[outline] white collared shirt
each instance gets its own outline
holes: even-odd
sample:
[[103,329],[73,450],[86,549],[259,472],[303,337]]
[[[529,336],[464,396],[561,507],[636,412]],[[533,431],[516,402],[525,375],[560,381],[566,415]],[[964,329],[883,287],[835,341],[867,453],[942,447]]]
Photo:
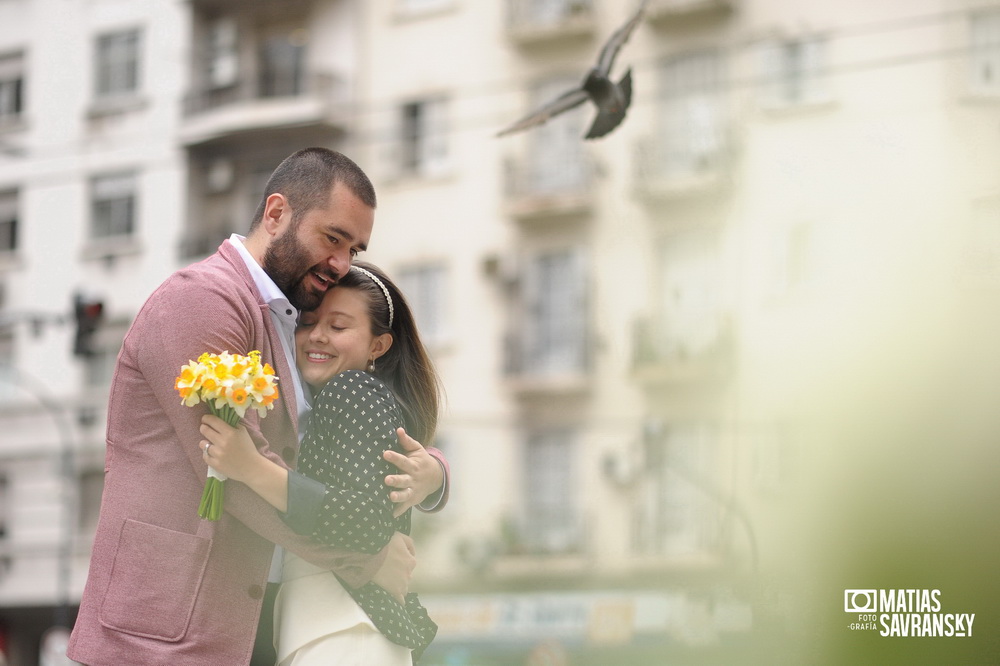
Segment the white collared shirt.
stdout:
[[[237,250],[247,267],[263,299],[268,305],[291,373],[298,409],[298,435],[300,442],[303,437],[306,419],[311,408],[311,404],[307,398],[296,364],[294,336],[298,313],[296,309],[244,246],[245,237],[233,233],[228,240]],[[281,582],[282,577],[283,548],[276,545],[268,580],[273,583]]]
[[304,426],[311,404],[298,371],[295,356],[295,342],[294,337],[298,314],[297,310],[244,246],[245,237],[233,233],[229,239],[237,250],[247,267],[264,301],[268,304],[275,327],[278,332],[287,363],[291,371],[297,407],[299,428],[298,435],[300,442],[304,433]]

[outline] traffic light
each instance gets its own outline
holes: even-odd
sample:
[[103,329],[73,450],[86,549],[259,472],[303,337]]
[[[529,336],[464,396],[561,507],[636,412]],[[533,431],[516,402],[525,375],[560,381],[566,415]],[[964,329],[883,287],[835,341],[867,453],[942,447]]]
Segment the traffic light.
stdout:
[[103,316],[103,301],[87,299],[77,293],[74,297],[74,311],[76,323],[76,329],[73,348],[73,355],[80,357],[93,357],[97,352],[94,341],[94,337]]

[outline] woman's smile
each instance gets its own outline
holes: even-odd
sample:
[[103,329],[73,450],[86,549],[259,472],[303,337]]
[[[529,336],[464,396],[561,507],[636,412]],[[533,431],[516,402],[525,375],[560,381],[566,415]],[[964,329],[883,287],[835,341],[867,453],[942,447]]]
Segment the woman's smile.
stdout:
[[296,332],[296,351],[300,359],[300,372],[305,382],[316,389],[322,388],[333,376],[349,370],[365,370],[371,360],[385,351],[372,333],[366,298],[362,293],[354,289],[334,286],[329,290],[316,310],[302,313],[299,326]]

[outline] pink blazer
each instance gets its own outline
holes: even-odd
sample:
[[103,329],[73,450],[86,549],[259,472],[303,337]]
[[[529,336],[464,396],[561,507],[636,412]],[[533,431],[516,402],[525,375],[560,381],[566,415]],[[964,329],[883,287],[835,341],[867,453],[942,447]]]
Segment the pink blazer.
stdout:
[[[197,444],[203,407],[184,407],[173,385],[181,365],[205,352],[245,353],[258,348],[280,378],[292,377],[269,313],[236,249],[227,240],[214,255],[171,276],[147,299],[126,336],[113,379],[109,404],[104,495],[86,585],[67,655],[87,665],[154,664],[218,666],[248,664],[275,542],[322,568],[331,569],[355,587],[368,581],[384,560],[384,553],[372,556],[323,547],[293,533],[280,519],[278,512],[242,484],[228,480],[225,490],[225,513],[219,522],[200,521],[196,513],[207,472]],[[294,391],[287,384],[279,404],[261,420],[251,411],[244,420],[262,452],[273,460],[293,466],[298,446]]]

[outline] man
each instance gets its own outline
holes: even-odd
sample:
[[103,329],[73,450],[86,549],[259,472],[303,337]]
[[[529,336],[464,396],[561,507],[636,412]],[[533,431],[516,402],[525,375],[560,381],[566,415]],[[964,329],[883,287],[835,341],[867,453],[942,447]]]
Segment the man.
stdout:
[[[408,538],[398,533],[381,553],[371,556],[318,546],[294,534],[277,512],[241,483],[227,482],[224,514],[219,522],[199,520],[196,510],[208,470],[198,447],[201,410],[183,406],[173,386],[181,365],[205,352],[262,353],[262,359],[276,368],[282,399],[263,419],[248,411],[244,422],[264,456],[288,466],[294,465],[301,419],[309,409],[294,364],[292,337],[298,309],[312,309],[349,266],[352,257],[367,247],[374,221],[375,193],[366,175],[344,155],[313,147],[291,155],[272,174],[247,238],[231,237],[210,258],[172,274],[147,300],[126,336],[114,376],[109,404],[104,494],[87,583],[67,656],[89,665],[136,664],[235,665],[249,663],[277,544],[336,574],[352,587],[373,580],[398,597],[405,593],[415,561]],[[386,454],[402,471],[386,479],[398,487],[392,499],[410,507],[445,484],[446,464],[439,465],[412,438],[400,437],[408,456]]]

